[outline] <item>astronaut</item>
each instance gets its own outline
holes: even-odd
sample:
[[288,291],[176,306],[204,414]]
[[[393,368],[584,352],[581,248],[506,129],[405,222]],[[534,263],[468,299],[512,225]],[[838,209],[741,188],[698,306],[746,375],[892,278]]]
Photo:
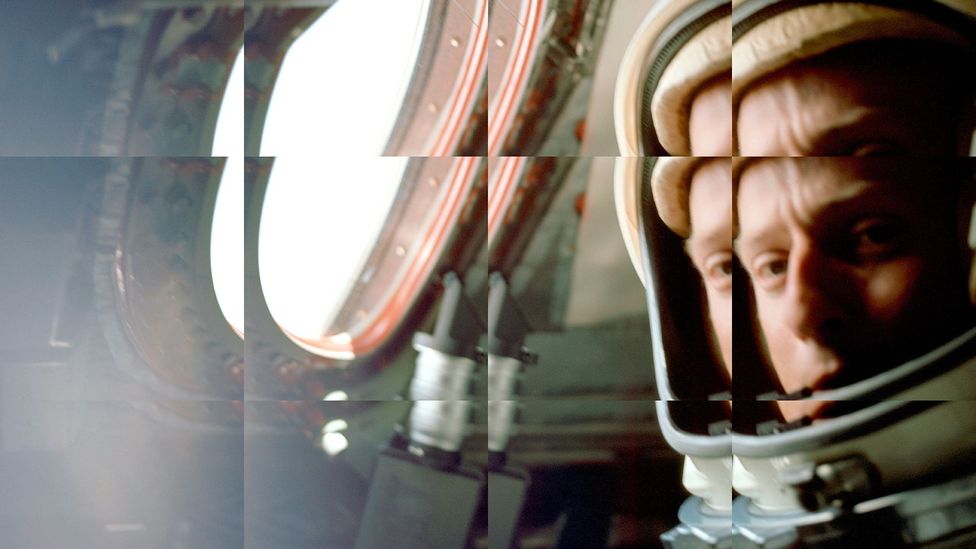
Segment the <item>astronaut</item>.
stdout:
[[[706,329],[694,313],[696,296],[710,273],[695,263],[699,283],[688,285],[679,254],[694,246],[675,247],[667,235],[693,236],[702,181],[713,160],[668,158],[640,162],[622,158],[615,173],[618,216],[629,251],[647,290],[662,431],[669,444],[699,467],[684,483],[694,495],[679,511],[680,525],[662,538],[668,546],[691,542],[728,547],[734,540],[762,546],[883,543],[887,546],[926,544],[937,539],[956,547],[973,541],[964,532],[976,524],[976,514],[965,511],[976,498],[976,413],[976,315],[966,290],[976,295],[973,273],[973,164],[958,158],[973,150],[976,4],[957,1],[815,1],[735,0],[666,2],[655,7],[625,57],[617,87],[615,121],[622,156],[694,155],[691,108],[715,80],[714,66],[731,70],[732,175],[724,180],[733,190],[734,259],[731,268],[735,420],[723,424],[703,400],[710,397],[697,348],[720,333],[714,296],[708,296]],[[724,504],[702,486],[716,488],[727,481],[720,465],[730,462],[735,500],[731,507],[732,529],[723,529],[712,519]],[[731,20],[728,44],[709,31],[727,18]],[[917,159],[795,158],[791,156],[844,157],[913,156]],[[672,179],[685,195],[661,193],[663,180]],[[725,122],[714,119],[711,124],[718,135]],[[687,233],[673,219],[687,219]],[[729,62],[718,61],[723,46]]]

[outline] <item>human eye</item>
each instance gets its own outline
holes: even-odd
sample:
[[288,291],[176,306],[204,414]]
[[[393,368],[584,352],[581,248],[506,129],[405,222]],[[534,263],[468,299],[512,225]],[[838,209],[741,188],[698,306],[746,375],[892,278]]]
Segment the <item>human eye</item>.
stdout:
[[707,283],[715,289],[721,291],[726,291],[731,289],[732,285],[733,261],[733,255],[731,251],[723,251],[711,255],[706,260],[704,264],[704,275]]
[[788,266],[788,260],[786,254],[779,252],[765,252],[757,255],[753,260],[751,264],[750,274],[755,284],[767,291],[776,290],[784,284]]
[[895,221],[882,218],[869,218],[854,223],[850,229],[849,238],[850,253],[854,262],[865,262],[885,259],[898,252],[904,243],[905,232],[900,224]]

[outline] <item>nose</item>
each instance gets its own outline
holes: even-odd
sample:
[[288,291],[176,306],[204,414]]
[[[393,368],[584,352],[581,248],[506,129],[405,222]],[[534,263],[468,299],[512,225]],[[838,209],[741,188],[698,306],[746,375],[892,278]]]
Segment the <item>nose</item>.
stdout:
[[815,342],[823,346],[833,347],[845,331],[849,328],[843,305],[842,295],[850,289],[853,282],[845,277],[837,259],[826,255],[808,240],[794,241],[788,260],[786,296],[783,319],[787,327],[801,340]]

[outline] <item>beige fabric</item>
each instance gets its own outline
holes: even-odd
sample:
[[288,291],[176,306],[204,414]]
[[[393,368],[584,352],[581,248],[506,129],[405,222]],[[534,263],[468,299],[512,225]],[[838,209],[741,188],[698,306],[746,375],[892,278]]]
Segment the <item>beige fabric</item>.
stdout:
[[[739,38],[732,47],[733,107],[736,113],[739,102],[749,86],[762,77],[793,62],[813,57],[844,45],[867,40],[904,38],[936,41],[963,46],[968,44],[966,39],[947,28],[911,13],[878,6],[850,3],[828,3],[808,6],[791,10],[761,23]],[[976,2],[970,2],[964,12],[976,13]]]
[[653,169],[651,182],[654,201],[661,219],[670,229],[683,238],[687,238],[691,233],[691,221],[688,207],[689,203],[690,181],[695,169],[703,158],[687,157],[662,157],[657,160]]
[[638,107],[644,82],[642,70],[656,40],[669,24],[698,0],[658,0],[647,14],[630,43],[621,61],[614,92],[614,120],[620,156],[637,156],[639,149],[640,135]]
[[691,104],[697,90],[711,79],[730,70],[732,66],[731,49],[732,26],[731,19],[727,17],[709,25],[680,49],[663,73],[652,100],[651,108],[653,121],[659,140],[670,155],[690,155],[689,120]]

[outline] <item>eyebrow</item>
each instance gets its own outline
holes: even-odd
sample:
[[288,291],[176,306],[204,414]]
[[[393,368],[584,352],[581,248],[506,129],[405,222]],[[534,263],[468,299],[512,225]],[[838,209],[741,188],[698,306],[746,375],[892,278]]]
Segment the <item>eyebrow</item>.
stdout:
[[685,253],[694,260],[697,252],[707,252],[713,250],[730,248],[732,243],[725,235],[721,228],[716,227],[715,229],[709,232],[694,232],[685,240],[684,245]]
[[884,143],[898,144],[898,139],[904,136],[882,132],[880,136],[876,128],[869,132],[863,130],[867,127],[872,127],[880,123],[881,127],[886,126],[893,114],[893,110],[875,106],[861,107],[858,111],[860,115],[846,120],[842,119],[827,127],[821,128],[811,141],[811,146],[809,150],[804,152],[806,156],[851,156],[855,147],[865,144]]
[[[891,143],[897,145],[904,136],[896,133],[885,132],[880,136],[874,125],[885,126],[897,111],[881,106],[872,105],[857,107],[856,112],[848,113],[841,118],[832,120],[832,124],[826,127],[817,128],[812,138],[808,140],[809,146],[797,156],[850,156],[855,146],[874,143]],[[765,151],[761,153],[751,153],[749,157],[759,159],[780,157],[784,155],[770,151]],[[740,147],[736,147],[737,153],[741,154]],[[871,131],[864,130],[872,127]],[[744,166],[739,172],[744,171]]]
[[740,236],[733,240],[733,249],[736,255],[741,257],[746,255],[746,252],[750,251],[764,241],[772,238],[777,235],[782,234],[782,230],[775,228],[773,223],[768,223],[755,234],[743,238],[740,231]]
[[[821,206],[814,215],[814,220],[800,221],[805,226],[811,226],[810,231],[823,224],[825,218],[829,220],[834,216],[844,215],[852,209],[868,205],[874,211],[884,203],[886,189],[878,181],[874,181],[869,178],[858,178],[854,183],[862,183],[866,185],[851,188],[850,192],[846,193],[842,192]],[[744,256],[764,241],[771,240],[784,232],[778,227],[776,222],[770,221],[744,236],[739,224],[740,231],[732,244],[737,255]]]

